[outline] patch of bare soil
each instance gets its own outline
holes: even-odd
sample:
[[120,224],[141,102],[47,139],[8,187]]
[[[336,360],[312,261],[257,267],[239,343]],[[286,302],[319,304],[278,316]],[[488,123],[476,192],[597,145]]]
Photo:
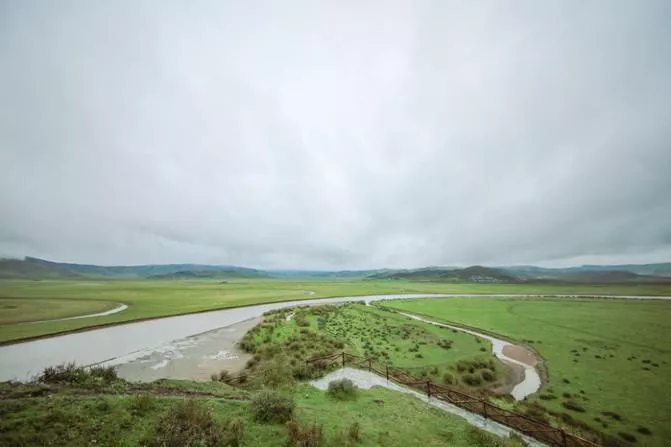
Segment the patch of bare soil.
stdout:
[[523,363],[530,366],[536,366],[538,360],[534,352],[524,347],[515,345],[505,345],[502,350],[504,355],[508,357]]

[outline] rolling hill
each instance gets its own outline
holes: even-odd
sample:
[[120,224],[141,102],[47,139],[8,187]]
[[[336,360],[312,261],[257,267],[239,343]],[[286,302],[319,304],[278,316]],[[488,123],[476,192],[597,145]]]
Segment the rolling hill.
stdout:
[[463,268],[432,266],[414,269],[390,269],[315,271],[307,270],[263,270],[227,265],[181,264],[164,264],[103,266],[97,265],[55,262],[33,257],[21,259],[0,259],[0,279],[74,279],[97,278],[124,279],[236,279],[269,278],[341,280],[374,279],[474,283],[528,283],[532,282],[579,283],[632,283],[671,282],[671,263],[635,265],[616,265],[610,266],[588,265],[564,268],[547,268],[530,265],[497,267],[475,266]]
[[146,277],[149,279],[167,279],[178,280],[201,279],[239,279],[262,278],[270,278],[270,276],[263,272],[250,269],[237,270],[187,270],[169,273],[153,275]]
[[221,275],[210,276],[216,278],[246,278],[269,277],[267,273],[255,269],[233,266],[225,266],[190,264],[143,265],[131,266],[102,266],[85,264],[61,263],[30,257],[23,259],[0,259],[0,278],[51,279],[115,278],[124,279],[133,279],[167,277],[178,274],[185,278],[203,278],[207,277],[206,273],[221,273]]
[[471,266],[471,267],[460,269],[451,269],[429,268],[371,275],[368,279],[401,279],[419,281],[458,282],[483,283],[511,283],[520,282],[519,278],[498,269],[480,266]]

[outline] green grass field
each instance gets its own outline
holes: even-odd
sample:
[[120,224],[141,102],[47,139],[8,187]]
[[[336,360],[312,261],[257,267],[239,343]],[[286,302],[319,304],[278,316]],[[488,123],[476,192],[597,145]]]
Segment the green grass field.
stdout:
[[[263,423],[255,418],[250,404],[256,392],[238,389],[216,382],[165,381],[137,385],[118,380],[108,384],[87,382],[58,384],[0,384],[0,446],[44,445],[59,446],[89,446],[186,445],[185,438],[192,440],[190,445],[215,446],[295,446],[312,445],[324,447],[371,446],[449,445],[459,447],[522,446],[517,440],[497,438],[472,427],[463,419],[447,414],[412,397],[384,389],[358,390],[354,399],[337,400],[307,384],[300,384],[282,391],[296,402],[293,419],[303,427],[319,427],[323,433],[323,443],[301,444],[290,441],[285,423]],[[225,436],[234,431],[241,435],[224,444],[211,442],[208,437],[221,430]],[[195,400],[197,409],[204,409],[202,413],[191,411],[179,413],[180,419],[169,418],[188,400]],[[173,443],[167,442],[165,432],[172,433]],[[355,431],[357,440],[351,435],[353,426],[359,427]],[[171,423],[180,425],[182,429],[171,427]],[[180,442],[173,441],[179,435]]]
[[[3,320],[0,324],[0,342],[70,331],[92,326],[238,306],[277,301],[349,295],[362,295],[392,293],[463,293],[468,294],[507,293],[560,294],[622,294],[671,295],[671,286],[649,285],[592,285],[584,284],[562,285],[476,284],[453,284],[381,280],[377,281],[271,280],[236,280],[225,284],[214,281],[160,281],[156,280],[132,281],[121,280],[59,281],[40,281],[8,280],[0,281],[0,306],[4,306]],[[50,319],[95,312],[113,307],[120,302],[130,305],[128,310],[117,314],[95,318],[34,324],[20,324],[29,321],[43,320],[46,314]],[[315,291],[314,295],[305,294],[306,290]]]
[[402,369],[413,376],[476,391],[486,388],[492,389],[507,385],[509,381],[506,368],[491,354],[491,344],[471,335],[410,319],[406,317],[360,304],[344,304],[280,310],[267,315],[265,321],[247,333],[241,342],[241,347],[255,356],[247,364],[245,372],[251,376],[263,375],[267,371],[289,371],[286,375],[301,379],[312,375],[312,371],[305,371],[305,361],[310,358],[326,356],[345,352],[374,360],[377,366],[384,364]]
[[[387,306],[429,316],[439,320],[459,323],[488,330],[528,344],[536,349],[546,361],[550,379],[539,394],[529,399],[556,413],[567,413],[572,417],[613,435],[622,437],[621,433],[633,435],[643,445],[668,445],[671,439],[671,409],[667,392],[671,378],[671,301],[640,301],[606,300],[453,298],[426,300],[402,300],[384,303]],[[646,429],[651,431],[651,435],[645,434]]]
[[21,323],[72,317],[80,315],[93,314],[109,310],[117,307],[117,304],[110,301],[78,300],[58,299],[19,299],[5,298],[0,300],[0,325]]

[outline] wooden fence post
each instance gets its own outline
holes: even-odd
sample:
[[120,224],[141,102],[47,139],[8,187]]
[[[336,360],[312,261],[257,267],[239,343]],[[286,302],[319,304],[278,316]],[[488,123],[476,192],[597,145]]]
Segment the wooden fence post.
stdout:
[[430,398],[431,396],[431,381],[429,380],[427,380],[427,397]]
[[566,433],[565,430],[561,429],[562,437],[563,447],[566,447],[567,445]]
[[386,379],[388,382],[389,378],[389,369],[388,365],[389,364],[385,365],[386,375]]
[[488,405],[486,401],[484,400],[482,401],[483,405],[483,413],[486,420],[488,418],[487,409],[487,405]]
[[345,365],[345,354],[343,350],[342,355],[342,366],[344,369]]
[[369,357],[368,362],[368,371],[370,372],[372,369],[372,361]]

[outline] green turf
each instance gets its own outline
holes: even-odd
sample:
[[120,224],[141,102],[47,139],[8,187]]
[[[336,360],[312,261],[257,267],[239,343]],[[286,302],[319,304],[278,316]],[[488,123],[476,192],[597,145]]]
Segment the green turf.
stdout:
[[16,324],[28,322],[64,318],[89,314],[93,314],[109,310],[117,307],[117,303],[107,301],[52,299],[32,299],[28,300],[24,299],[0,298],[0,325],[11,324]]
[[[45,280],[41,281],[7,280],[0,281],[0,297],[15,300],[12,305],[20,306],[12,310],[14,321],[33,321],[41,319],[35,311],[36,299],[60,300],[61,311],[68,316],[81,312],[78,301],[115,303],[122,302],[131,306],[125,311],[117,314],[95,318],[25,325],[0,324],[0,342],[75,330],[91,326],[114,323],[207,310],[277,301],[335,296],[395,293],[452,293],[485,294],[489,293],[602,294],[630,294],[671,295],[671,286],[649,285],[591,285],[585,284],[557,285],[481,284],[456,284],[379,280],[328,280],[271,280],[259,279],[234,281],[224,284],[217,281],[131,281],[121,280],[57,281]],[[306,290],[315,291],[314,295],[305,294]],[[46,301],[39,301],[37,305],[44,305]]]
[[[526,343],[534,347],[545,359],[550,378],[549,383],[531,400],[554,412],[567,414],[605,432],[618,436],[622,433],[632,434],[644,445],[667,445],[671,440],[671,409],[668,398],[669,381],[671,377],[671,301],[586,300],[566,299],[499,299],[483,298],[469,299],[455,298],[432,300],[402,300],[384,303],[386,306],[426,315],[445,321],[460,323],[495,332]],[[563,406],[568,400],[577,403],[584,412],[568,409]],[[641,427],[649,429],[653,435],[643,434],[637,431]]]
[[[137,386],[118,381],[111,386],[30,384],[20,385],[0,384],[0,446],[44,445],[61,446],[136,446],[152,440],[164,416],[186,399],[195,399],[208,409],[218,427],[234,421],[243,427],[243,446],[287,446],[287,428],[281,423],[268,424],[256,422],[250,409],[250,393],[244,393],[220,383],[198,383],[186,381],[173,381]],[[459,447],[476,446],[520,446],[518,441],[494,437],[472,427],[463,419],[443,412],[410,396],[379,388],[358,391],[355,400],[338,401],[306,384],[284,391],[296,401],[295,419],[304,426],[322,426],[325,439],[323,446],[371,446],[450,445]],[[350,428],[356,423],[360,425],[360,441],[352,442],[349,437]]]
[[[386,365],[400,369],[420,379],[456,386],[472,391],[479,391],[485,388],[496,389],[509,384],[508,370],[491,354],[491,345],[487,342],[468,334],[413,320],[395,313],[376,309],[360,304],[345,304],[336,306],[331,305],[275,311],[266,316],[265,322],[248,332],[240,343],[241,347],[254,355],[245,368],[245,372],[251,376],[261,376],[268,371],[280,370],[297,379],[324,374],[319,368],[306,370],[306,359],[332,355],[344,352],[372,359],[374,367],[383,371]],[[272,374],[271,379],[276,381],[276,375]]]

